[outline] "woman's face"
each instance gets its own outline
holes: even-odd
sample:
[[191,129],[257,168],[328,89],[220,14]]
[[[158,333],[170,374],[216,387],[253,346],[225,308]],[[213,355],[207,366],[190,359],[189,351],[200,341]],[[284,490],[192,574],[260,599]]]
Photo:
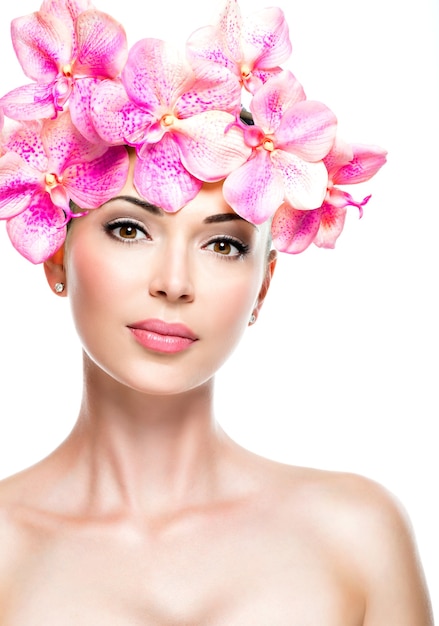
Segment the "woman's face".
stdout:
[[267,264],[267,226],[255,226],[239,218],[224,201],[221,183],[205,184],[197,196],[182,210],[174,214],[167,213],[141,200],[133,185],[132,173],[120,195],[83,217],[73,220],[65,247],[64,263],[67,289],[77,330],[90,361],[122,384],[147,393],[158,394],[180,393],[198,386],[210,379],[234,349],[246,327],[259,299],[260,290],[269,271]]

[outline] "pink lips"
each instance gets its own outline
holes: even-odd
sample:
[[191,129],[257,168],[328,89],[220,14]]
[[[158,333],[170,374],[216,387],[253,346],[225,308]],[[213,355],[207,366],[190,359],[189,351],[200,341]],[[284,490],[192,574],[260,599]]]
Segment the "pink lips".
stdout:
[[137,341],[143,346],[153,351],[171,354],[183,351],[191,346],[199,338],[188,328],[182,324],[172,324],[156,319],[150,319],[138,322],[128,325],[128,327]]

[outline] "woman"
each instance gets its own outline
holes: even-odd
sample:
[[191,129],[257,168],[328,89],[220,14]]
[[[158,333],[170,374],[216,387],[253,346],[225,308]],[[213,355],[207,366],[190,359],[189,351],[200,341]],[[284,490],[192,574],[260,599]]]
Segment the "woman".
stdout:
[[[227,162],[221,175],[183,150],[184,169],[175,161],[175,169],[193,189],[181,208],[174,206],[188,188],[180,182],[151,190],[151,145],[133,132],[129,159],[107,110],[109,101],[96,89],[92,96],[92,127],[81,124],[104,138],[106,145],[82,141],[64,111],[42,126],[25,125],[4,134],[3,191],[20,206],[20,213],[5,216],[13,244],[32,261],[44,261],[48,283],[54,292],[70,299],[74,321],[84,349],[84,393],[77,424],[65,442],[41,463],[1,483],[0,613],[2,624],[176,624],[297,624],[310,623],[366,625],[432,623],[422,574],[405,516],[391,496],[373,482],[356,476],[285,466],[253,455],[230,440],[216,423],[213,408],[213,375],[233,351],[245,329],[256,321],[269,287],[277,257],[270,247],[270,214],[266,220],[255,214],[255,197],[249,207],[233,174],[247,164],[249,142],[253,162],[266,156],[255,143],[253,131],[236,122],[224,151],[233,152],[234,168]],[[302,245],[307,231],[289,205],[274,215],[272,232],[279,247]],[[331,143],[317,159],[335,177],[340,168],[331,165],[349,150],[329,138],[334,126],[332,113],[318,105],[319,124],[324,120],[318,143]],[[43,148],[29,161],[26,154],[41,138],[49,164],[69,145],[62,172],[44,171],[44,190],[36,183],[33,170],[23,184],[23,169],[39,164]],[[315,172],[311,199],[297,191],[295,204],[315,203],[314,193],[323,168],[302,166]],[[72,218],[65,239],[59,207]],[[70,155],[79,153],[84,186]],[[322,212],[311,214],[320,220],[313,237],[322,239]],[[382,164],[383,153],[370,149],[375,168]],[[198,144],[210,156],[208,141],[197,135]],[[232,124],[228,111],[215,119]],[[35,220],[38,210],[55,218]],[[119,90],[117,94],[127,111],[127,101]],[[285,181],[286,195],[296,193]],[[121,87],[108,81],[102,89]],[[255,104],[255,121],[263,116]],[[2,105],[12,112],[11,98]],[[355,164],[363,162],[357,150]]]

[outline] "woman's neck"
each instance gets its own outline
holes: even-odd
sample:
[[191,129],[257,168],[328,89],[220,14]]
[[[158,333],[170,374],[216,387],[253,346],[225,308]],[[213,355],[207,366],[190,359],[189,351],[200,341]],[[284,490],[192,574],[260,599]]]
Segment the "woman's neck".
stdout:
[[63,459],[69,458],[69,474],[88,484],[82,485],[81,492],[88,494],[83,504],[88,510],[103,511],[118,511],[133,514],[147,511],[151,515],[166,515],[183,508],[200,506],[220,496],[223,452],[234,446],[217,425],[213,415],[213,380],[183,394],[163,396],[149,395],[127,388],[111,378],[95,365],[87,362],[85,369],[83,399],[77,424],[62,447]]

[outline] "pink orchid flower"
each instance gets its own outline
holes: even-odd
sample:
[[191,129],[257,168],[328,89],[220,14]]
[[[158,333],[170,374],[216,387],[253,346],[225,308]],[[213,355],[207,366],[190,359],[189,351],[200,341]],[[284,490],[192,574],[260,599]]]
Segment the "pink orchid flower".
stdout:
[[13,20],[11,27],[13,45],[20,63],[26,75],[35,82],[12,90],[0,100],[0,104],[6,116],[18,120],[27,120],[53,118],[69,105],[73,122],[90,141],[101,140],[93,128],[89,113],[89,103],[92,90],[99,81],[106,78],[115,78],[120,72],[126,59],[127,51],[126,35],[121,25],[108,15],[93,9],[82,10],[91,5],[87,0],[80,1],[46,0],[38,12]]
[[283,71],[266,82],[254,95],[250,107],[255,125],[246,127],[244,131],[245,140],[252,149],[252,154],[246,163],[231,173],[226,179],[223,189],[225,199],[238,214],[252,223],[261,223],[271,217],[284,200],[300,210],[311,210],[320,206],[326,194],[328,179],[328,173],[322,159],[327,155],[334,142],[336,129],[336,117],[323,103],[306,100],[303,88],[290,71]]
[[0,107],[0,156],[1,156],[5,153],[4,142],[3,134],[4,120],[4,116],[2,111]]
[[150,202],[170,212],[177,211],[197,194],[203,181],[216,181],[222,179],[247,159],[252,149],[244,144],[242,131],[233,124],[240,109],[241,87],[235,76],[221,65],[205,62],[193,69],[174,47],[158,39],[142,39],[130,50],[127,63],[121,75],[121,81],[103,81],[96,89],[92,98],[92,117],[96,129],[106,142],[135,146],[138,157],[134,173],[134,182],[140,194]]
[[39,263],[50,257],[63,243],[66,233],[66,223],[72,215],[70,204],[71,200],[81,208],[90,209],[96,208],[118,193],[125,182],[128,171],[128,155],[125,147],[110,147],[91,143],[83,137],[72,123],[68,112],[64,112],[54,120],[50,120],[17,124],[5,133],[5,144],[7,151],[0,159],[0,219],[6,219],[8,233],[15,248],[25,257],[34,263]]
[[253,93],[271,76],[281,71],[280,64],[289,58],[292,48],[289,36],[288,26],[285,19],[284,14],[280,8],[272,7],[255,12],[246,18],[242,18],[237,0],[227,0],[217,25],[200,28],[192,34],[187,43],[188,56],[193,61],[200,59],[207,59],[224,65],[233,71],[237,76],[242,84],[249,92]]
[[311,243],[324,248],[334,248],[336,241],[343,229],[348,205],[359,208],[360,218],[363,213],[363,207],[369,200],[371,196],[367,196],[359,202],[355,201],[350,194],[336,187],[338,185],[361,183],[366,181],[373,177],[386,162],[386,151],[377,146],[370,146],[358,144],[349,145],[337,139],[333,148],[324,160],[328,172],[329,180],[326,196],[322,206],[315,210],[306,212],[298,210],[285,203],[279,208],[273,219],[272,226],[273,242],[278,250],[293,253],[299,253],[305,250]]

